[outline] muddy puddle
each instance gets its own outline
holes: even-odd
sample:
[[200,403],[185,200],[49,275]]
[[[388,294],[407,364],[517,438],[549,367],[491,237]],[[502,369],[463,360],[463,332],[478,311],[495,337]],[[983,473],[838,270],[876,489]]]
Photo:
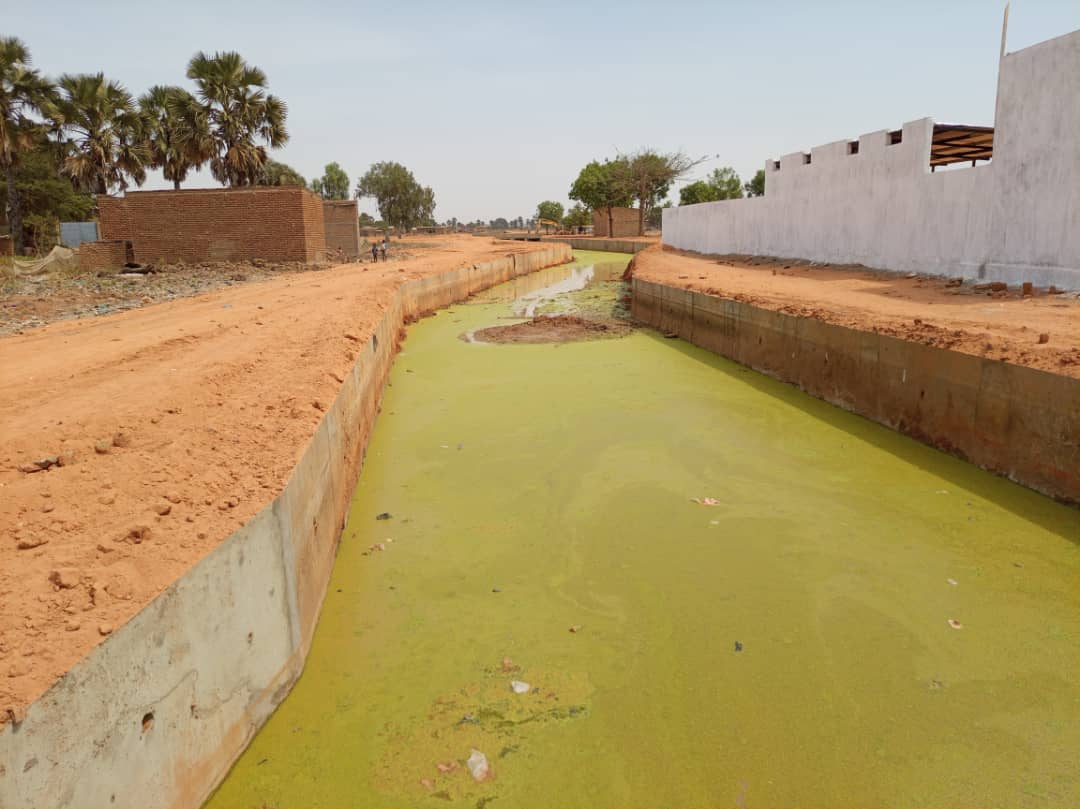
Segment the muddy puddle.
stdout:
[[1063,506],[677,340],[639,329],[621,339],[542,344],[488,345],[464,342],[461,334],[542,314],[615,316],[621,292],[613,277],[551,292],[581,269],[627,258],[580,253],[577,264],[520,280],[412,326],[386,391],[305,673],[208,804],[216,809],[461,806],[518,809],[756,807],[1039,807],[1080,805],[1080,515]]

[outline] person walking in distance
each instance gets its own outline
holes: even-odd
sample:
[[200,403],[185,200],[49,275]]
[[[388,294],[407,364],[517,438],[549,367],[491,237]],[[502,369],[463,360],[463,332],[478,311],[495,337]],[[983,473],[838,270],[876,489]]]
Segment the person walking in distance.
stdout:
[[377,264],[378,261],[378,246],[376,243],[372,243],[371,249],[372,257],[372,261]]
[[386,237],[383,241],[380,249],[382,260],[385,262],[387,259],[387,248],[388,246]]

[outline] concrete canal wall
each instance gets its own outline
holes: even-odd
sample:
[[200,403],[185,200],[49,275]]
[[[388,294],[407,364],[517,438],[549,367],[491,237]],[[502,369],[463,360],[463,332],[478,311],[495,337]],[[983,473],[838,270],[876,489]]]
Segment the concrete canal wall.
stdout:
[[0,730],[0,808],[15,809],[106,807],[141,809],[194,809],[200,806],[301,674],[317,622],[351,496],[404,322],[531,271],[571,260],[570,246],[550,243],[529,254],[519,254],[409,283],[401,288],[357,360],[280,495],[72,669],[28,709],[25,719]]
[[920,440],[1057,499],[1080,504],[1080,380],[1033,369],[759,308],[752,305],[634,278],[631,313],[639,321],[793,385],[810,394]]

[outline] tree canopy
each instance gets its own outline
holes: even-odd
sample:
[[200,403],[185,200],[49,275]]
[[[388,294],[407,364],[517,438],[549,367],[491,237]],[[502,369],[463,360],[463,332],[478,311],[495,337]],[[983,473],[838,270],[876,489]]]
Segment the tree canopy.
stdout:
[[268,158],[261,168],[257,181],[259,185],[276,186],[294,186],[307,187],[307,183],[304,177],[293,168],[285,164]]
[[434,191],[429,187],[421,186],[407,168],[397,162],[380,162],[372,165],[359,180],[356,191],[358,197],[370,197],[375,199],[381,218],[390,225],[405,231],[431,221],[435,207]]
[[[29,233],[38,252],[52,247],[58,223],[64,221],[84,221],[91,218],[94,207],[92,195],[77,190],[68,177],[60,174],[58,151],[53,144],[43,143],[32,151],[22,154],[18,164],[13,171],[13,177],[23,216],[17,230],[12,226],[13,241],[17,234],[21,239],[19,253],[26,253],[25,235]],[[9,196],[8,182],[5,177],[0,176],[0,199]]]
[[673,206],[670,200],[665,199],[664,201],[653,206],[648,213],[647,222],[649,227],[658,229],[662,227],[662,211]]
[[592,219],[591,212],[584,206],[579,203],[575,203],[563,217],[563,223],[565,227],[572,228],[586,226],[592,223]]
[[198,126],[184,116],[194,110],[196,102],[193,96],[181,87],[154,85],[139,100],[147,147],[149,151],[147,167],[161,169],[164,178],[173,183],[175,189],[179,189],[190,171],[198,169],[210,156],[205,132],[200,133],[200,137],[185,136],[185,127],[193,129]]
[[[187,119],[197,122],[205,120],[205,131],[209,136],[211,173],[218,181],[231,186],[251,185],[259,181],[267,155],[265,145],[276,149],[289,141],[285,123],[287,110],[285,103],[275,96],[265,92],[267,81],[265,73],[257,67],[250,65],[237,52],[220,52],[211,56],[199,51],[189,62],[186,76],[196,84],[197,106],[188,110]],[[203,127],[187,127],[186,137],[200,138]]]
[[18,183],[16,179],[16,169],[22,158],[43,140],[45,132],[41,119],[51,109],[55,96],[52,84],[31,66],[30,52],[21,40],[13,37],[0,38],[0,167],[3,171],[6,188],[7,211],[16,253],[23,253],[22,208]]
[[686,205],[723,200],[741,198],[743,194],[743,185],[738,175],[733,168],[729,167],[717,168],[704,180],[700,180],[683,187],[680,191],[680,205]]
[[348,175],[335,161],[326,165],[324,169],[324,176],[312,180],[312,190],[319,194],[325,199],[336,200],[348,200],[350,195],[350,181]]
[[54,116],[68,151],[61,168],[80,188],[99,194],[106,194],[112,189],[126,190],[131,179],[137,186],[145,182],[147,165],[151,162],[150,150],[146,143],[143,118],[132,96],[122,84],[107,79],[101,72],[94,74],[65,74],[57,81],[60,95]]
[[572,185],[568,194],[569,198],[583,203],[589,210],[606,211],[609,221],[609,233],[613,225],[612,207],[628,207],[634,198],[626,181],[629,173],[628,161],[621,157],[614,160],[592,161],[583,168]]
[[650,149],[643,149],[627,158],[627,173],[625,183],[638,203],[639,215],[639,235],[644,235],[646,217],[648,213],[662,197],[666,196],[672,184],[700,162],[693,160],[681,152],[659,153]]
[[753,178],[744,185],[744,189],[748,197],[752,197],[763,196],[765,192],[765,171],[760,169],[754,174]]
[[556,222],[561,222],[564,214],[564,208],[562,204],[556,201],[547,200],[539,203],[537,207],[537,218],[550,220]]

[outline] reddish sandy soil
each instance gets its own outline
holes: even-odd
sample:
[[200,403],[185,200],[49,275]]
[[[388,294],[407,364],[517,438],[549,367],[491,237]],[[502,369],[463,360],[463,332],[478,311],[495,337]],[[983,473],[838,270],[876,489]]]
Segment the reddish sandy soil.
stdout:
[[[375,265],[344,265],[317,272],[296,273],[103,317],[68,320],[0,339],[0,724],[17,717],[64,672],[278,494],[355,358],[402,282],[503,255],[539,249],[540,245],[461,236],[441,236],[404,240],[409,257]],[[19,467],[57,455],[64,464],[30,474]]]
[[1038,289],[1033,297],[1024,297],[1019,289],[997,292],[975,289],[970,281],[959,286],[945,278],[876,272],[860,267],[844,267],[745,257],[711,257],[660,247],[647,249],[636,255],[633,272],[636,277],[715,295],[798,316],[813,317],[829,323],[886,334],[931,345],[1032,367],[1080,378],[1080,300],[1075,294],[1053,295]]
[[511,325],[489,327],[475,332],[472,338],[480,342],[501,343],[540,343],[567,342],[625,336],[633,330],[629,323],[612,320],[597,321],[569,315],[555,315],[553,316],[538,316],[528,321]]

